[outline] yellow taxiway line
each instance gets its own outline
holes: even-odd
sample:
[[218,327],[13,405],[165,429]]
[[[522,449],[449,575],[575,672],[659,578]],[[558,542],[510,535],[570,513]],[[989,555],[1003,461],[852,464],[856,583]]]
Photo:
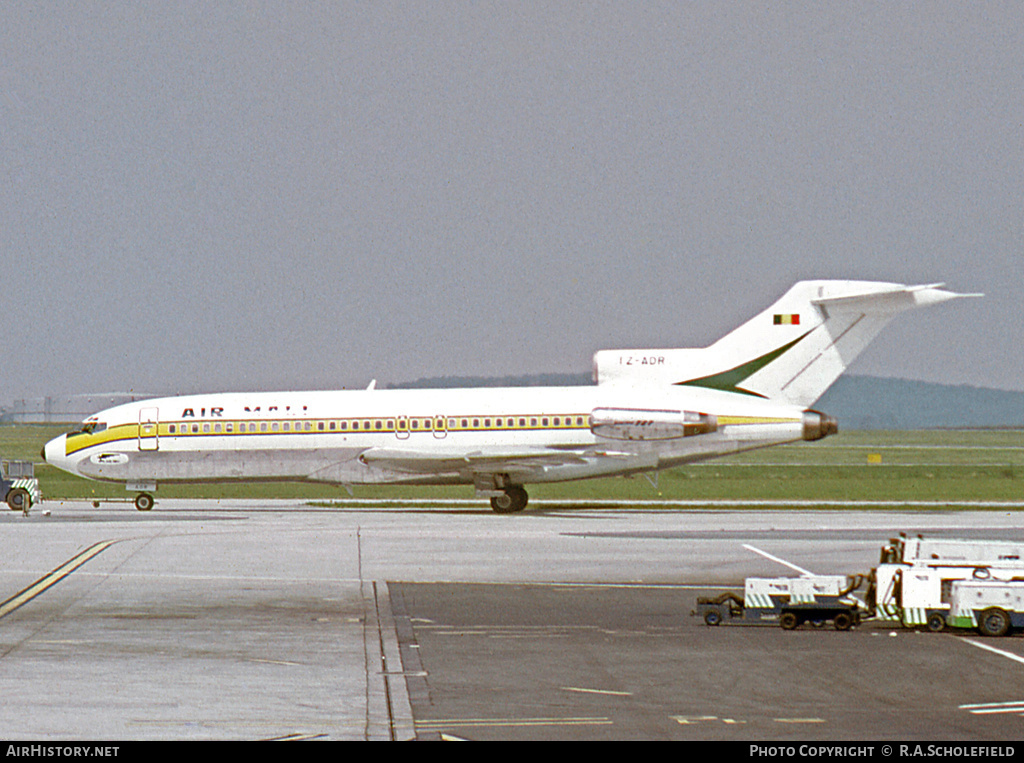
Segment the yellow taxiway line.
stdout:
[[96,543],[78,554],[31,585],[0,604],[0,619],[9,614],[47,590],[117,541],[111,540]]

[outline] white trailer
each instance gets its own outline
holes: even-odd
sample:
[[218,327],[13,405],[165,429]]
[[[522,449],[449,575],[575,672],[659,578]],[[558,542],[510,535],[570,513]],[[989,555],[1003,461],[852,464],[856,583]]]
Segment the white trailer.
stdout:
[[1024,577],[1008,581],[986,580],[966,580],[953,583],[950,611],[946,619],[946,625],[956,628],[975,628],[982,634],[988,636],[1005,636],[1015,629],[1024,628]]
[[830,621],[837,630],[847,630],[860,622],[860,603],[848,595],[863,583],[863,576],[832,575],[828,576],[806,576],[798,578],[746,578],[743,599],[731,592],[715,598],[699,598],[693,614],[702,616],[707,625],[718,625],[726,620],[738,619],[748,622],[777,623],[784,629],[791,630],[806,622],[819,627]]

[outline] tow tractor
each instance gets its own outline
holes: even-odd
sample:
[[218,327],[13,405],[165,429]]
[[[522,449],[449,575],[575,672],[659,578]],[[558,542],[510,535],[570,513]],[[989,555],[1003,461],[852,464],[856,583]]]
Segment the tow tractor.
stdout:
[[0,464],[0,493],[4,494],[4,499],[11,510],[20,511],[27,515],[32,505],[41,501],[41,495],[38,482],[34,475],[34,463],[26,461],[2,460]]
[[797,578],[746,578],[742,600],[736,593],[726,593],[714,598],[702,597],[697,599],[697,608],[692,614],[702,617],[707,625],[716,626],[726,621],[737,620],[750,623],[778,623],[784,630],[793,630],[805,622],[820,628],[830,621],[836,630],[845,631],[860,623],[862,612],[861,604],[849,595],[861,586],[865,579],[862,575],[845,576],[834,575],[830,576],[805,576]]

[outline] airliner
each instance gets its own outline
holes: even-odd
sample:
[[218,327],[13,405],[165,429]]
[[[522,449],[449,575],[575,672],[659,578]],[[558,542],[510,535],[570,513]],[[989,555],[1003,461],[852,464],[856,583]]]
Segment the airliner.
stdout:
[[549,388],[375,389],[375,382],[361,390],[198,394],[137,401],[110,408],[87,418],[79,429],[47,442],[42,455],[46,462],[80,477],[125,484],[140,511],[150,510],[159,484],[206,482],[300,481],[350,486],[369,484],[468,484],[499,513],[521,512],[528,504],[526,485],[601,477],[636,475],[762,447],[823,438],[839,431],[836,420],[810,408],[896,313],[966,296],[945,290],[942,284],[912,286],[868,281],[819,280],[798,282],[774,304],[707,348],[602,350],[593,357],[594,385]]

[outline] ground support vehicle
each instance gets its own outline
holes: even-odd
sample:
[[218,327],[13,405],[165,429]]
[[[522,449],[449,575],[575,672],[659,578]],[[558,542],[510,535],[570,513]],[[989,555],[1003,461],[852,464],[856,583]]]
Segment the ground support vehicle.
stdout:
[[792,630],[807,622],[818,628],[831,621],[836,630],[847,630],[861,622],[861,605],[850,594],[862,584],[863,576],[853,576],[809,576],[798,578],[746,578],[743,599],[733,592],[714,597],[698,597],[697,607],[693,614],[702,617],[708,626],[735,620],[752,623],[778,623],[783,629]]
[[38,482],[34,475],[34,463],[25,461],[4,460],[0,462],[0,492],[3,496],[10,509],[27,514],[32,505],[38,503],[42,500]]
[[911,537],[902,534],[882,547],[880,563],[871,573],[867,597],[868,612],[882,621],[891,621],[907,628],[926,627],[934,632],[945,629],[950,611],[953,586],[959,581],[976,580],[1009,580],[1016,576],[1024,576],[1024,543],[1017,541]]
[[868,594],[868,608],[878,619],[892,621],[908,628],[926,627],[933,631],[941,631],[946,627],[951,611],[953,588],[961,581],[984,581],[1005,582],[1024,575],[1024,565],[1012,562],[1004,562],[1004,566],[990,566],[983,563],[937,564],[908,564],[879,565],[872,573],[872,581]]
[[926,538],[920,535],[911,537],[901,533],[899,537],[890,539],[888,544],[882,547],[880,564],[903,564],[907,565],[934,564],[958,565],[971,564],[999,566],[1012,566],[1021,564],[1024,557],[1024,543],[1019,541],[936,538]]
[[1008,581],[986,580],[966,580],[953,583],[950,610],[944,624],[953,628],[976,628],[982,635],[998,637],[1008,635],[1015,629],[1024,628],[1024,577]]

